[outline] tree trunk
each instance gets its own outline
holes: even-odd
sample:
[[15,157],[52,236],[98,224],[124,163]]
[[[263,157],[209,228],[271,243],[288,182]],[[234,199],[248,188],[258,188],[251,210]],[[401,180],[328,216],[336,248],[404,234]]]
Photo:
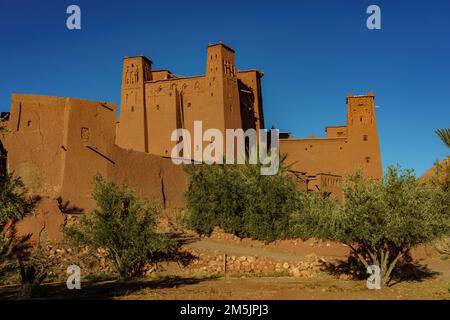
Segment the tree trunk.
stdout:
[[391,274],[398,261],[403,255],[405,251],[405,250],[400,251],[395,258],[391,263],[386,273],[383,278],[383,283],[387,286],[390,281]]

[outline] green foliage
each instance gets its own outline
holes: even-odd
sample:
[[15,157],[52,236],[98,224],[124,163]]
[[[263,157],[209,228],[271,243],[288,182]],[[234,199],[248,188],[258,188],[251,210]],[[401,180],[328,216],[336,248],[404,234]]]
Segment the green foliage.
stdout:
[[93,196],[97,203],[97,207],[92,214],[86,214],[74,225],[63,229],[64,233],[68,240],[76,246],[86,245],[93,251],[99,248],[105,248],[109,253],[107,257],[111,262],[116,272],[123,278],[128,278],[138,275],[146,263],[168,259],[177,252],[178,242],[167,235],[156,232],[156,217],[158,213],[157,207],[147,200],[137,197],[133,191],[124,185],[119,185],[106,181],[101,176],[95,176],[93,182]]
[[17,259],[24,260],[28,254],[30,247],[28,242],[30,235],[23,237],[18,237],[15,226],[17,222],[27,215],[34,208],[34,201],[26,196],[27,191],[23,183],[19,178],[7,173],[1,173],[0,178],[0,259],[1,269],[5,269],[11,262]]
[[[447,203],[450,203],[450,158],[448,157],[447,159],[441,162],[437,161],[435,164],[434,169],[435,171],[428,183],[433,187],[441,189],[444,194],[445,194]],[[437,240],[434,244],[435,249],[441,254],[448,256],[450,256],[450,234],[449,236]],[[450,228],[450,221],[448,221],[448,228]]]
[[341,230],[342,209],[339,203],[333,198],[318,192],[301,192],[299,195],[299,209],[292,214],[291,214],[289,226],[290,230],[290,235],[295,238],[299,237],[304,240],[314,237],[318,239],[325,239],[334,241],[338,241]]
[[2,173],[0,175],[0,256],[0,262],[5,259],[12,257],[12,252],[19,253],[23,246],[28,240],[30,236],[27,236],[27,239],[18,239],[15,228],[15,224],[33,210],[36,200],[27,196],[27,191],[23,183],[20,178],[16,177],[12,174]]
[[4,270],[18,269],[22,288],[20,294],[22,298],[27,298],[34,294],[41,282],[45,279],[46,275],[44,268],[39,269],[37,264],[38,256],[33,252],[33,248],[30,242],[31,234],[19,236],[16,229],[16,223],[22,219],[32,211],[38,199],[27,196],[27,191],[21,179],[13,176],[13,174],[4,173],[0,175],[0,226],[1,230],[0,237],[0,272]]
[[240,165],[203,165],[193,164],[184,167],[188,175],[188,189],[186,193],[187,205],[189,214],[186,220],[188,227],[202,234],[210,234],[216,226],[221,228],[240,237],[249,237],[268,242],[287,237],[289,218],[290,213],[296,209],[297,197],[296,184],[294,178],[287,173],[283,157],[280,161],[280,168],[277,174],[264,176],[260,174],[261,165],[244,164]]
[[6,124],[4,120],[4,118],[0,118],[0,137],[2,137],[6,132],[7,134],[8,130]]
[[0,175],[0,228],[3,230],[7,223],[11,220],[15,222],[21,219],[34,208],[35,200],[27,196],[27,191],[23,183],[20,178],[14,176],[13,174],[4,173]]
[[32,297],[38,295],[40,288],[41,283],[47,278],[47,269],[49,265],[49,259],[41,249],[42,248],[36,248],[32,251],[31,245],[27,252],[26,257],[18,260],[19,264],[20,275],[20,279],[22,287],[21,289],[20,296],[22,298],[27,298]]
[[446,128],[447,129],[439,129],[435,131],[436,133],[439,137],[444,143],[446,146],[450,148],[450,129]]
[[437,161],[436,162],[434,166],[434,175],[431,176],[430,182],[432,186],[443,189],[441,190],[448,193],[446,194],[450,194],[450,157],[446,157],[448,158],[441,162]]
[[344,189],[346,202],[342,207],[330,199],[322,199],[316,194],[308,194],[300,210],[292,216],[291,227],[294,233],[304,238],[312,236],[322,239],[336,241],[347,244],[351,249],[353,253],[366,268],[369,264],[378,265],[381,269],[381,274],[385,283],[389,282],[393,270],[399,260],[412,248],[418,245],[430,242],[444,235],[449,233],[449,224],[450,206],[447,195],[441,189],[424,185],[418,181],[410,170],[402,170],[398,167],[389,167],[382,182],[365,178],[360,171],[347,179]]

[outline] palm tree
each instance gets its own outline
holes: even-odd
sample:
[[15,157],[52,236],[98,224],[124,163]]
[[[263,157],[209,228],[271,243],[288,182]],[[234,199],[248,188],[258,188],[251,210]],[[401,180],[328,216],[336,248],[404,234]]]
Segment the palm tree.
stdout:
[[445,144],[450,148],[450,129],[446,128],[448,129],[439,129],[435,131],[436,133],[444,143]]

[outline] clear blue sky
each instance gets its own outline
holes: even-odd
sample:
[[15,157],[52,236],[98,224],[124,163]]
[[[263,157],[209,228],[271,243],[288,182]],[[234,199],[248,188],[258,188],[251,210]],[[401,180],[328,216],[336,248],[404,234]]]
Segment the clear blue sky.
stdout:
[[[324,126],[345,124],[346,114],[345,98],[347,93],[364,94],[371,90],[375,93],[383,166],[399,163],[404,167],[414,168],[419,176],[437,160],[444,158],[449,152],[433,132],[437,128],[450,126],[450,0],[408,1],[358,1],[354,0],[336,1],[315,0],[305,1],[138,1],[134,0],[120,1],[38,1],[0,0],[0,111],[9,111],[11,93],[29,93],[76,97],[120,103],[121,57],[144,53],[154,61],[154,68],[167,68],[178,74],[192,75],[205,73],[206,44],[222,41],[235,49],[238,69],[258,68],[264,71],[263,94],[266,126],[292,132],[297,137],[324,134]],[[66,30],[66,7],[71,4],[80,5],[82,12],[82,31]],[[366,8],[371,4],[380,5],[382,14],[382,30],[371,31],[366,28]]]

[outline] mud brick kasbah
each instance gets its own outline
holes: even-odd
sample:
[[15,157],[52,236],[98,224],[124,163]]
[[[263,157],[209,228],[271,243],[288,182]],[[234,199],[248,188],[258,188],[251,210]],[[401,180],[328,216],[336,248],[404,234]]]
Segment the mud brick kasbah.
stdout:
[[[91,196],[93,175],[98,173],[110,180],[128,185],[141,195],[154,199],[161,207],[172,210],[183,208],[186,177],[182,167],[171,162],[170,155],[176,142],[171,141],[171,132],[177,128],[185,128],[193,132],[194,120],[203,121],[203,131],[209,128],[226,129],[264,129],[264,121],[261,85],[262,70],[238,70],[235,65],[235,50],[222,43],[207,46],[206,71],[205,75],[188,77],[179,76],[167,70],[152,70],[152,61],[143,56],[123,58],[120,118],[116,119],[116,105],[111,103],[40,95],[13,94],[11,110],[6,119],[8,131],[0,142],[3,163],[0,167],[21,177],[29,190],[42,197],[35,212],[19,224],[19,232],[32,232],[34,241],[56,241],[61,238],[60,225],[65,223],[68,212],[89,213],[96,204]],[[280,152],[288,155],[287,162],[292,164],[292,172],[298,179],[299,188],[326,191],[342,200],[342,179],[358,167],[368,176],[381,179],[382,170],[373,95],[370,91],[367,95],[347,96],[347,125],[325,127],[326,137],[293,138],[289,133],[280,133]]]

